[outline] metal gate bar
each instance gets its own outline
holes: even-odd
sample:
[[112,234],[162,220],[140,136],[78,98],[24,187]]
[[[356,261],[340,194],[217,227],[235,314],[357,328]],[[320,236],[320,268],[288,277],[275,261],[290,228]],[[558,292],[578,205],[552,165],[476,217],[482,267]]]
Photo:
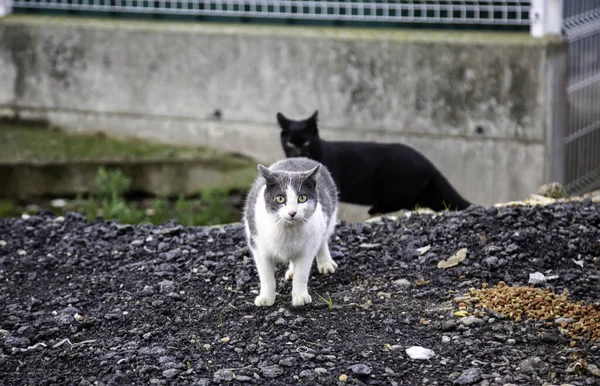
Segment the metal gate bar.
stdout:
[[563,28],[569,44],[568,105],[568,123],[565,139],[565,189],[572,194],[580,194],[590,190],[600,188],[600,0],[579,0],[577,1],[564,1],[563,16]]

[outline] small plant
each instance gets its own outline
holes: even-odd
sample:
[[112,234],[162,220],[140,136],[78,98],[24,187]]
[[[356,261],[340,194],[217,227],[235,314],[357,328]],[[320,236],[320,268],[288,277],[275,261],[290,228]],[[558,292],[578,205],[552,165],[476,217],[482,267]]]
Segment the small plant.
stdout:
[[223,319],[221,314],[219,314],[219,321],[218,325],[221,329],[222,327],[223,329],[224,325]]
[[240,220],[238,215],[233,212],[229,204],[227,191],[218,188],[206,189],[199,200],[187,201],[181,193],[174,203],[163,197],[157,197],[145,211],[140,205],[126,201],[125,196],[133,181],[118,169],[111,169],[99,168],[93,184],[93,189],[90,195],[84,200],[80,194],[74,204],[74,210],[84,215],[93,222],[99,214],[106,219],[115,219],[122,223],[127,224],[145,223],[160,224],[173,220],[185,226],[199,226],[228,223]]
[[442,203],[446,211],[455,211],[459,210],[457,209],[458,207],[455,209],[454,210],[451,204],[447,204],[444,199],[443,201],[442,199]]
[[329,309],[332,310],[333,304],[333,300],[328,293],[327,298],[325,298],[319,294],[317,294],[321,300],[327,304]]

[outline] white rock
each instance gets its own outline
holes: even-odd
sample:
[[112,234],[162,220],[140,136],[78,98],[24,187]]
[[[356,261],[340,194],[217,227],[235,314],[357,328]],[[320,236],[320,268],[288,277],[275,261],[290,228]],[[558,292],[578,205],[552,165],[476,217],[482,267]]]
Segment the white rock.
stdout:
[[431,358],[436,355],[435,354],[433,350],[427,349],[420,346],[412,346],[405,350],[408,356],[413,359],[426,360]]
[[31,216],[29,214],[25,213],[23,213],[21,217],[22,217],[23,220],[27,220],[30,219]]
[[430,250],[431,246],[432,245],[429,245],[419,248],[416,250],[419,254],[419,255],[423,255],[425,253]]
[[55,199],[51,201],[51,206],[55,208],[63,208],[67,205],[67,201],[63,199]]
[[451,338],[448,336],[444,336],[446,335],[442,336],[442,342],[445,343],[449,343],[451,342]]
[[540,272],[536,272],[534,273],[530,273],[529,275],[529,279],[528,283],[531,284],[541,284],[546,282],[548,280],[547,279],[544,274],[543,274]]
[[3,247],[7,245],[7,242],[3,240],[0,240],[0,247]]

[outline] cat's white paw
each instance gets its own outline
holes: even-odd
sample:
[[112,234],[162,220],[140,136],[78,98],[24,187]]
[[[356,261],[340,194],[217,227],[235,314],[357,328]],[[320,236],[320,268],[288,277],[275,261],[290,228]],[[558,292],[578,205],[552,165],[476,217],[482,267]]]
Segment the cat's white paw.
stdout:
[[324,274],[331,274],[335,272],[338,266],[338,264],[332,259],[329,260],[322,264],[317,264],[319,273]]
[[304,293],[296,294],[292,294],[292,305],[295,306],[302,306],[308,304],[312,302],[312,297],[306,292]]
[[262,307],[267,306],[271,306],[274,304],[275,298],[275,294],[269,295],[260,294],[256,297],[254,302],[256,306]]
[[291,280],[293,278],[294,270],[293,266],[290,266],[287,270],[285,274],[285,280]]

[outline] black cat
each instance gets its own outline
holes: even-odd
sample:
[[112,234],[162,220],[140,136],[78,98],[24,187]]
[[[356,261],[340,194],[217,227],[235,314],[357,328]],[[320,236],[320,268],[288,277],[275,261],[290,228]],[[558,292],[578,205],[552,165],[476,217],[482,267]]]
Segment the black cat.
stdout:
[[388,144],[372,142],[338,141],[326,141],[319,138],[317,123],[318,110],[310,118],[303,120],[292,120],[277,112],[277,119],[281,128],[281,143],[287,158],[302,156],[321,162],[329,169],[340,191],[340,201],[355,204],[372,206],[369,210],[369,215],[389,213],[402,209],[412,210],[417,206],[430,208],[436,211],[447,209],[467,209],[471,204],[458,193],[436,167],[422,154],[409,146],[401,144]]

